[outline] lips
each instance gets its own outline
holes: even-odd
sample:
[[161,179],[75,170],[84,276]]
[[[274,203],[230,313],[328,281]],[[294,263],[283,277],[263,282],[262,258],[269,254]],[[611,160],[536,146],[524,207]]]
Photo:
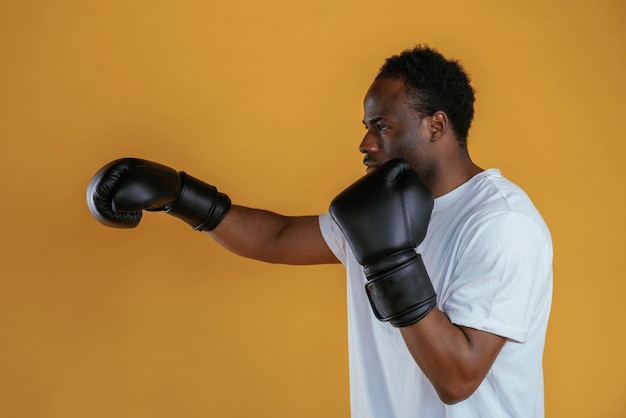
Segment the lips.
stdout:
[[366,167],[366,172],[368,173],[373,170],[380,166],[381,164],[373,158],[369,156],[366,156],[363,161],[363,163]]

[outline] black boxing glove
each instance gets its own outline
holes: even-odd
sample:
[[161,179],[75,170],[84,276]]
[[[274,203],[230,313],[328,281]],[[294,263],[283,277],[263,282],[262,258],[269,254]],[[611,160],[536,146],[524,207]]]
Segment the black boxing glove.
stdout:
[[337,196],[330,205],[330,214],[343,232],[359,263],[363,266],[367,281],[365,288],[375,316],[382,321],[388,321],[396,327],[408,326],[420,320],[436,306],[436,295],[421,257],[415,250],[425,237],[434,202],[433,194],[421,181],[416,173],[409,169],[407,161],[396,159],[388,162],[356,182]]
[[87,189],[87,203],[90,211],[96,220],[109,227],[126,228],[136,227],[140,222],[143,210],[152,211],[163,211],[181,219],[196,230],[212,230],[220,223],[230,208],[231,202],[228,196],[220,192],[214,187],[184,173],[154,162],[133,158],[123,158],[109,163],[100,169],[92,178]]

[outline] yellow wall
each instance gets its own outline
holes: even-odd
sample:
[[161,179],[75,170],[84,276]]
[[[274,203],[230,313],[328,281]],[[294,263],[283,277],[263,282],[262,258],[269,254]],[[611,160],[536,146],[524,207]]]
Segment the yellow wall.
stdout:
[[620,0],[498,2],[489,0],[440,2],[360,0],[170,1],[152,0],[4,0],[0,6],[0,228],[0,416],[9,418],[188,417],[347,417],[349,412],[343,270],[340,266],[290,267],[268,265],[231,256],[202,234],[193,232],[173,217],[149,213],[136,231],[107,229],[91,219],[84,201],[85,186],[96,168],[117,157],[137,156],[165,163],[216,184],[236,202],[292,214],[314,214],[325,210],[334,195],[363,173],[357,148],[361,135],[361,98],[384,58],[416,43],[427,43],[464,62],[478,91],[477,115],[470,139],[474,159],[484,167],[496,166],[530,193],[552,230],[555,248],[555,294],[545,356],[547,417],[626,417],[624,232],[624,186],[626,67],[625,4]]

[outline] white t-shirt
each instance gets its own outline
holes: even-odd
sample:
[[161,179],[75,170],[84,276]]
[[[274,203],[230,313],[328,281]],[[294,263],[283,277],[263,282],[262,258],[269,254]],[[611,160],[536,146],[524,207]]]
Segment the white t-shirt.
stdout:
[[549,230],[527,195],[518,187],[503,177],[497,169],[490,169],[480,173],[456,189],[436,199],[426,238],[416,250],[421,253],[438,298],[438,306],[455,324],[470,327],[506,337],[507,341],[481,385],[469,398],[454,405],[446,405],[438,397],[433,387],[411,357],[397,328],[379,321],[374,317],[364,289],[366,279],[341,231],[328,214],[320,215],[320,227],[327,244],[347,269],[348,318],[351,408],[353,418],[465,418],[544,417],[542,357],[552,296],[552,244]]

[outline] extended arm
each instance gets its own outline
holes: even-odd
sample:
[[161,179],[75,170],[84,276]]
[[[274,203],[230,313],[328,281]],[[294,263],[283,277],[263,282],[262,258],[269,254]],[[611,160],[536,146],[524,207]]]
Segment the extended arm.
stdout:
[[123,158],[107,164],[94,175],[87,189],[87,202],[92,215],[100,222],[110,227],[131,228],[138,225],[144,211],[163,211],[184,221],[196,230],[205,231],[226,248],[239,255],[267,262],[290,264],[314,264],[338,262],[326,244],[320,231],[317,216],[290,217],[263,210],[233,206],[228,196],[220,192],[213,186],[186,174],[154,162],[133,158]]

